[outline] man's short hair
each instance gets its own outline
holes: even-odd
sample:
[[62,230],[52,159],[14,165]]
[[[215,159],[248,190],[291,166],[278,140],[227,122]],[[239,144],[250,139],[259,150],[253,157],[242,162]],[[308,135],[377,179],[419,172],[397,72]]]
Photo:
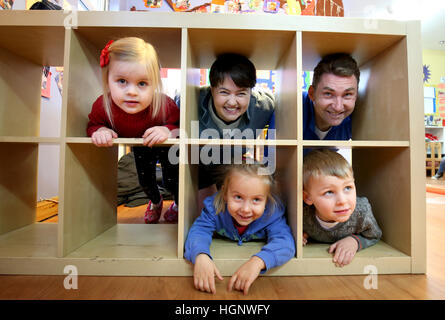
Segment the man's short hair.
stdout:
[[246,57],[242,55],[233,53],[226,53],[218,56],[211,67],[209,77],[211,86],[216,88],[219,84],[223,83],[226,76],[230,76],[236,85],[241,88],[253,88],[256,83],[256,70],[254,64]]
[[320,81],[322,75],[326,73],[330,73],[339,76],[350,76],[354,75],[357,80],[357,86],[360,78],[360,71],[358,67],[357,63],[351,55],[346,53],[335,53],[324,56],[320,62],[317,65],[314,70],[312,85],[315,89]]

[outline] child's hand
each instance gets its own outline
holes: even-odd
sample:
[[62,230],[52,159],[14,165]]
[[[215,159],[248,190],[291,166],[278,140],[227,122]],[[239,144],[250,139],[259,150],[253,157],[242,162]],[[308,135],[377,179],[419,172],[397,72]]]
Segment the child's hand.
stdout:
[[354,257],[358,249],[358,243],[353,237],[349,236],[338,241],[331,245],[329,249],[329,253],[335,253],[333,261],[337,267],[342,267],[350,263]]
[[243,291],[244,295],[247,295],[250,287],[253,282],[258,276],[260,273],[260,271],[266,267],[264,261],[260,258],[256,256],[253,256],[237,270],[231,278],[228,285],[228,289],[230,292],[233,288],[240,291]]
[[194,285],[197,290],[214,293],[216,293],[215,282],[215,278],[214,280],[215,275],[220,280],[224,280],[216,266],[210,257],[206,254],[199,254],[196,258],[195,262],[194,271]]
[[92,139],[93,144],[99,147],[112,146],[113,144],[113,139],[118,137],[117,133],[110,129],[105,127],[101,127],[93,133],[91,137]]
[[305,246],[306,245],[308,240],[307,240],[309,236],[308,235],[306,232],[303,232],[303,246]]
[[155,126],[146,130],[142,137],[143,139],[143,144],[150,147],[154,145],[154,144],[161,143],[168,139],[170,135],[170,131],[167,127],[161,126]]

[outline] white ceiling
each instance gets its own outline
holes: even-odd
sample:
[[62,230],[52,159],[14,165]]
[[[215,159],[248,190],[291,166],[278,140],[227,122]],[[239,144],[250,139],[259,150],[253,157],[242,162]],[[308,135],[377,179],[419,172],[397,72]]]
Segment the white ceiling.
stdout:
[[402,20],[421,20],[422,44],[423,49],[440,50],[445,50],[445,44],[441,45],[439,41],[445,40],[445,0],[343,0],[345,17],[366,17],[379,19]]

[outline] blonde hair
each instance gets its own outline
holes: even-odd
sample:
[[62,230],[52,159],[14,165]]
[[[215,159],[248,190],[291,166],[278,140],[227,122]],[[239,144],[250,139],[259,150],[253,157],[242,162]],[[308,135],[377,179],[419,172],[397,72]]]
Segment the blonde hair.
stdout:
[[[140,62],[145,63],[148,75],[154,88],[154,94],[152,104],[152,119],[157,116],[165,102],[164,99],[162,83],[160,73],[160,65],[157,53],[153,46],[142,39],[135,37],[126,37],[112,42],[108,49],[110,62],[114,60],[129,62]],[[104,107],[108,117],[113,127],[114,127],[111,109],[111,98],[109,95],[108,77],[109,73],[109,63],[102,68],[103,99],[104,103]]]
[[303,168],[303,189],[307,191],[308,184],[311,177],[328,176],[333,176],[344,179],[349,177],[353,178],[353,169],[349,163],[342,155],[335,151],[331,149],[315,149],[309,153],[304,157]]
[[273,175],[262,175],[258,174],[260,168],[265,168],[264,164],[256,163],[251,164],[245,163],[241,164],[233,164],[220,167],[218,171],[221,179],[222,179],[222,184],[221,188],[217,193],[214,200],[214,206],[216,210],[216,214],[218,214],[225,211],[226,206],[226,202],[224,198],[227,192],[229,183],[231,178],[234,173],[238,173],[255,177],[261,178],[269,187],[269,193],[267,198],[267,202],[270,206],[270,212],[272,212],[274,207],[278,204],[279,201],[275,195],[276,193],[276,187],[275,180]]

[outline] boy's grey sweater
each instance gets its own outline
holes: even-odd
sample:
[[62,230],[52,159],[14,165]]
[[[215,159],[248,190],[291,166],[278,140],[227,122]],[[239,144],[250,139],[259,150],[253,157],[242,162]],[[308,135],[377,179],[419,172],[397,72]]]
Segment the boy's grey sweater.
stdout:
[[346,237],[351,236],[358,241],[358,251],[373,245],[379,241],[382,235],[382,232],[373,216],[370,204],[366,197],[357,197],[356,206],[348,221],[335,225],[332,229],[326,230],[320,225],[315,216],[315,208],[313,205],[304,207],[303,212],[303,231],[307,233],[309,237],[317,241],[327,243],[333,243]]

